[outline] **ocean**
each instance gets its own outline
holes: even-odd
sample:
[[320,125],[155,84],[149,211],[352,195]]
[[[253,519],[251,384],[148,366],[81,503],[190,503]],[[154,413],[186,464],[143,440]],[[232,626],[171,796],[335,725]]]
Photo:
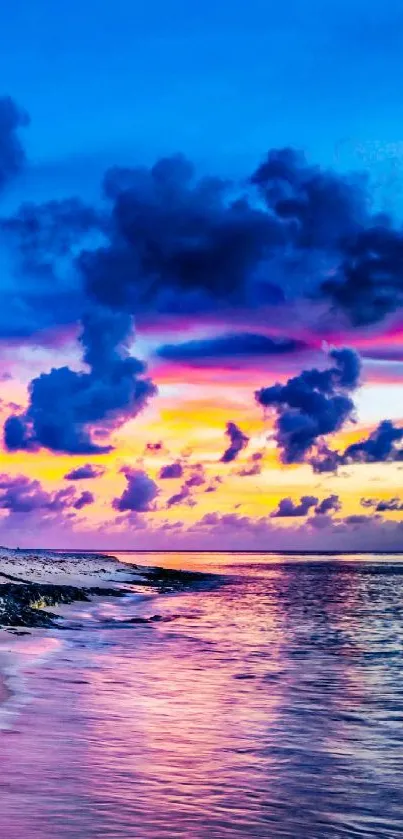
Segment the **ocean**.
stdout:
[[119,555],[126,561],[178,568],[211,570],[211,577],[178,592],[135,589],[123,599],[102,599],[64,609],[63,630],[40,630],[14,643],[7,673],[13,696],[4,704],[0,719],[1,777],[0,836],[17,839],[243,839],[254,836],[269,839],[392,839],[403,836],[403,556],[309,556],[173,554]]

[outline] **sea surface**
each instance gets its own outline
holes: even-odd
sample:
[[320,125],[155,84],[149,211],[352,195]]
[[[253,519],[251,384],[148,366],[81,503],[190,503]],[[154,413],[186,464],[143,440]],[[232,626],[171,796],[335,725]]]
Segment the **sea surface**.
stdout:
[[[8,663],[14,697],[0,713],[0,836],[15,839],[240,839],[251,837],[298,839],[344,839],[351,837],[392,839],[403,836],[403,558],[387,556],[303,557],[177,554],[121,555],[124,560],[185,569],[210,568],[211,578],[182,592],[134,591],[122,600],[101,600],[67,609],[64,631],[45,630],[23,639]],[[157,617],[149,622],[128,623],[134,618]]]

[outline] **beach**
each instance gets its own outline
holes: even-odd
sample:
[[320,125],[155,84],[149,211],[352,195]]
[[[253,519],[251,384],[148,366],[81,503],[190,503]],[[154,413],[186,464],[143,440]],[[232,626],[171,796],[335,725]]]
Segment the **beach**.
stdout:
[[[50,551],[29,551],[0,548],[0,731],[1,727],[1,712],[19,707],[22,696],[20,675],[27,663],[41,661],[62,647],[62,631],[69,616],[78,607],[78,616],[85,615],[84,605],[121,598],[139,589],[175,590],[194,584],[195,574],[145,565],[140,566],[119,561],[116,557],[101,553]],[[149,619],[133,617],[133,623],[159,620],[159,615],[151,615]],[[204,579],[204,575],[200,572],[195,578]],[[3,723],[6,718],[3,712]]]

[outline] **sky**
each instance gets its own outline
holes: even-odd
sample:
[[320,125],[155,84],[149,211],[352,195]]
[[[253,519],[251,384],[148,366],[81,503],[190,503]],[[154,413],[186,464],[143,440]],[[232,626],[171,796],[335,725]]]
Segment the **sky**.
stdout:
[[22,0],[4,12],[0,37],[0,411],[1,424],[0,544],[93,549],[403,550],[403,209],[402,62],[403,10],[399,2],[292,0],[286,5],[262,0],[193,4],[180,0],[59,2]]

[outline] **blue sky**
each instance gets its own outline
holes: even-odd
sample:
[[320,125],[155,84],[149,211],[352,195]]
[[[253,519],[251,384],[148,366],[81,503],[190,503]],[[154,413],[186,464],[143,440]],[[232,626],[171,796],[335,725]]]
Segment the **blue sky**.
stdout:
[[201,167],[213,165],[233,174],[242,173],[270,147],[287,144],[303,147],[314,161],[346,168],[367,164],[375,171],[393,168],[390,160],[401,154],[402,58],[403,10],[400,2],[292,0],[286,4],[261,0],[191,3],[187,0],[150,0],[146,4],[125,0],[111,2],[85,1],[20,0],[3,11],[0,38],[0,73],[3,88],[25,106],[33,119],[26,146],[39,170],[42,190],[48,177],[53,180],[94,184],[97,175],[110,161],[151,161],[158,154],[181,150],[193,157]]

